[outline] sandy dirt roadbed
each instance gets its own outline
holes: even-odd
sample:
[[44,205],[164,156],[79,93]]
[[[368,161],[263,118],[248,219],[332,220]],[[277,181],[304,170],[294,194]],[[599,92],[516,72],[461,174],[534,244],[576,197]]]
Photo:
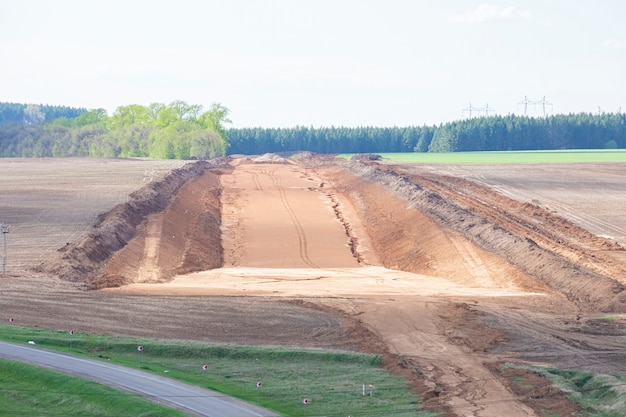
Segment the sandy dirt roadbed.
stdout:
[[[90,212],[87,204],[71,216],[87,218],[86,232],[50,255],[51,242],[42,250],[40,238],[35,244],[21,243],[20,259],[33,259],[36,269],[13,270],[2,283],[0,305],[26,325],[109,333],[234,343],[305,346],[367,351],[383,355],[385,366],[411,380],[428,408],[456,416],[535,416],[541,409],[572,416],[577,407],[531,372],[515,375],[543,388],[540,395],[527,395],[503,376],[520,370],[503,370],[498,365],[504,362],[529,363],[615,374],[626,372],[626,341],[623,243],[619,224],[592,234],[576,218],[601,226],[588,211],[562,196],[561,211],[547,208],[545,194],[534,199],[533,188],[526,186],[520,199],[510,198],[516,189],[514,177],[493,178],[451,167],[381,165],[316,156],[287,161],[278,157],[227,159],[180,168],[132,194],[127,202],[108,212]],[[608,183],[614,195],[611,205],[624,195],[614,180],[616,167],[611,165]],[[602,164],[590,167],[596,190],[602,190]],[[22,215],[18,223],[34,225],[37,219]],[[565,188],[580,167],[561,178]],[[53,215],[63,219],[61,207]],[[95,191],[98,179],[91,179]]]
[[166,283],[153,283],[130,284],[123,287],[104,289],[103,292],[132,294],[207,295],[239,295],[312,298],[319,297],[359,297],[378,296],[383,297],[404,296],[479,297],[524,297],[545,295],[512,289],[492,287],[465,287],[460,284],[448,281],[442,278],[397,271],[378,266],[369,266],[356,268],[310,269],[303,268],[295,269],[241,267],[229,267],[176,276],[173,280]]

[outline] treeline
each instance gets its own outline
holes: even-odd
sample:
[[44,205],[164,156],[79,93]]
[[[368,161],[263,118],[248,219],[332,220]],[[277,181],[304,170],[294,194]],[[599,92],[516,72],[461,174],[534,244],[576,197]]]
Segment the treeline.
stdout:
[[441,152],[531,150],[586,149],[626,148],[626,114],[605,114],[597,115],[581,113],[537,118],[510,115],[475,118],[442,124],[438,126],[394,127],[390,128],[372,127],[347,128],[343,127],[316,128],[308,127],[282,128],[253,128],[229,129],[228,134],[230,143],[229,154],[258,154],[270,152],[285,152],[305,150],[320,153],[372,153],[395,152]]
[[10,103],[0,102],[0,123],[37,124],[63,117],[66,118],[75,118],[88,110],[84,108],[72,108],[72,107],[37,104]]
[[42,120],[38,123],[25,120],[0,123],[0,157],[146,157],[160,159],[209,159],[225,155],[228,147],[226,124],[231,123],[228,118],[229,110],[220,104],[214,104],[206,111],[199,105],[190,105],[183,101],[175,101],[169,104],[154,103],[148,106],[135,105],[121,106],[109,117],[104,109],[81,111],[77,114],[68,112],[51,120]]
[[478,118],[443,125],[437,129],[428,147],[428,151],[433,152],[536,150],[583,149],[626,148],[626,114],[614,114],[608,113],[597,115],[581,113],[566,115],[556,115],[544,118],[532,118],[515,116]]
[[535,118],[510,115],[474,118],[432,126],[390,127],[337,127],[251,128],[227,129],[229,110],[220,104],[214,104],[206,111],[199,105],[190,105],[181,100],[168,104],[154,103],[148,106],[132,105],[118,107],[110,117],[104,109],[89,110],[55,106],[19,105],[12,103],[0,103],[0,109],[4,122],[0,124],[0,157],[145,157],[163,159],[208,159],[228,154],[257,154],[283,152],[308,151],[325,154],[356,153],[488,151],[626,148],[626,114],[592,114],[584,113]]
[[307,151],[330,154],[341,153],[405,152],[413,152],[417,143],[431,142],[435,129],[431,127],[423,127],[390,128],[374,127],[358,127],[354,128],[342,127],[317,128],[307,127],[283,128],[253,128],[229,129],[228,134],[230,143],[229,154],[256,154],[298,151]]

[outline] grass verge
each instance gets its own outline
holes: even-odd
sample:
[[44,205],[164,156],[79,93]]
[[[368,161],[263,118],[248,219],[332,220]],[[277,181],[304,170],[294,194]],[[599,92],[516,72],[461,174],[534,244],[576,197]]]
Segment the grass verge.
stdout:
[[586,415],[590,417],[620,417],[626,415],[626,377],[618,377],[610,375],[589,373],[554,369],[553,368],[540,370],[545,376],[561,389],[568,393],[568,398],[577,403],[586,411]]
[[[586,417],[621,417],[626,416],[626,377],[567,370],[512,364],[508,363],[504,367],[529,371],[535,374],[540,375],[565,394],[568,399],[579,406]],[[513,384],[524,384],[523,388],[530,397],[548,397],[550,388],[539,389],[537,385],[522,377],[516,377],[519,379],[512,378]],[[549,413],[545,416],[562,415]]]
[[114,389],[105,385],[16,362],[0,359],[0,410],[0,414],[4,416],[46,416],[50,415],[61,416],[149,416],[153,417],[166,416],[184,416],[185,414],[170,408],[164,407],[135,395]]
[[[432,413],[418,411],[419,405],[416,397],[404,379],[392,375],[381,367],[380,358],[374,355],[329,351],[204,344],[196,342],[173,341],[81,334],[4,325],[0,327],[0,339],[25,345],[30,340],[37,346],[136,368],[214,390],[272,410],[284,416],[313,416],[344,417],[348,415],[372,416],[391,415],[398,417],[410,416],[430,417]],[[309,405],[302,404],[305,398],[309,400]],[[139,353],[138,346],[144,349]]]

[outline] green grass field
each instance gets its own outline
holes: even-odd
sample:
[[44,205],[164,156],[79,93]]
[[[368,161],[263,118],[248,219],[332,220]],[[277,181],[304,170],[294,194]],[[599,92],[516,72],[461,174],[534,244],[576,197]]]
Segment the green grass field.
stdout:
[[[534,164],[557,163],[587,163],[610,162],[626,162],[626,149],[612,149],[610,150],[572,150],[550,151],[521,151],[499,152],[463,152],[441,153],[419,153],[415,152],[405,153],[387,153],[379,154],[386,160],[391,162],[437,164]],[[341,157],[350,157],[355,154],[346,154]]]
[[[404,379],[393,375],[383,369],[378,356],[365,354],[329,351],[204,344],[195,342],[165,341],[124,337],[108,337],[96,335],[72,335],[70,352],[70,335],[66,332],[18,327],[0,326],[0,339],[23,344],[34,341],[37,347],[58,350],[143,370],[214,390],[272,410],[283,416],[313,416],[344,417],[348,415],[373,416],[393,415],[399,417],[411,416],[428,417],[435,414],[418,411],[418,400]],[[89,407],[91,396],[85,396],[76,411]],[[2,383],[0,389],[7,390],[10,386],[1,369],[0,376]],[[55,398],[54,393],[51,399],[32,401],[47,406]],[[36,397],[47,395],[43,388],[40,393],[36,390],[28,394]],[[302,402],[305,397],[311,400],[305,408]],[[137,345],[141,345],[145,348],[140,355]],[[129,415],[112,413],[98,415]],[[203,371],[203,365],[208,365],[208,371]],[[68,412],[63,415],[81,415]],[[366,396],[362,395],[365,383]],[[76,389],[79,398],[82,390]]]

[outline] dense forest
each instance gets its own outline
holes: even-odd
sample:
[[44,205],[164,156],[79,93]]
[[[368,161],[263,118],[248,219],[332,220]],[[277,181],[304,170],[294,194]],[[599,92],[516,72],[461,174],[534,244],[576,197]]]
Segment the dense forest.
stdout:
[[[91,110],[63,108],[55,113],[56,117],[50,119],[47,113],[52,106],[28,105],[21,109],[11,103],[0,103],[0,113],[6,122],[0,124],[0,157],[146,157],[158,159],[208,159],[225,155],[228,146],[225,124],[230,123],[228,117],[229,109],[219,104],[214,104],[205,112],[200,105],[191,105],[181,101],[175,101],[169,104],[154,103],[148,106],[132,105],[118,107],[110,118],[104,109]],[[29,107],[44,115],[35,121],[27,115]]]
[[300,127],[292,128],[258,128],[232,129],[228,131],[230,145],[229,152],[235,154],[297,151],[306,150],[318,153],[372,153],[395,152],[441,152],[531,150],[586,149],[626,148],[626,114],[607,114],[595,115],[582,113],[535,118],[510,115],[473,118],[433,126],[384,128],[378,127],[367,127],[347,128],[343,127],[315,128]]
[[309,151],[319,153],[439,152],[529,150],[586,149],[626,148],[626,114],[591,114],[585,113],[533,118],[513,115],[472,118],[433,126],[387,127],[337,127],[251,128],[227,129],[229,110],[220,104],[214,104],[205,112],[200,105],[190,105],[182,101],[176,101],[169,104],[154,103],[148,106],[132,105],[120,107],[109,117],[104,109],[91,110],[54,106],[0,103],[0,157],[146,157],[162,159],[204,159],[231,154],[260,154],[272,152]]

